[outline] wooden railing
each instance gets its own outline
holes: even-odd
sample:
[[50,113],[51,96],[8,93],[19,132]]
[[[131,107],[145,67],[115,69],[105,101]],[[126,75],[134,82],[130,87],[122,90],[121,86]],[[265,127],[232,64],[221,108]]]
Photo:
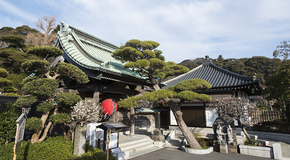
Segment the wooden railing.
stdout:
[[253,111],[250,117],[251,117],[251,122],[252,124],[256,124],[261,122],[270,121],[281,118],[281,112],[276,110],[272,111],[268,111],[264,110],[263,111],[257,110],[258,111]]

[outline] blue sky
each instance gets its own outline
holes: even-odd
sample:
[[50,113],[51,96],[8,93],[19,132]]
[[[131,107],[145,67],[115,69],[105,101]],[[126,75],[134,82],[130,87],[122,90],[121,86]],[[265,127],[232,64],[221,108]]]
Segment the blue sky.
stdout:
[[0,28],[7,26],[15,28],[22,25],[27,25],[32,28],[36,28],[35,22],[41,17],[45,15],[55,15],[59,25],[60,20],[66,23],[91,34],[104,40],[119,46],[131,39],[148,40],[152,40],[160,43],[159,49],[163,51],[166,61],[172,61],[179,63],[186,59],[193,59],[203,57],[208,54],[211,58],[216,58],[221,55],[225,58],[241,58],[257,56],[264,56],[272,58],[273,51],[280,42],[286,40],[290,40],[290,0],[169,0],[72,0],[0,0]]

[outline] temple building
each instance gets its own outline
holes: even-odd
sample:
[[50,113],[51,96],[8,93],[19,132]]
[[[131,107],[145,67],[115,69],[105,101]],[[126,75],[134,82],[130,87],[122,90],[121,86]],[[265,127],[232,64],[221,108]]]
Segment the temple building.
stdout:
[[138,86],[148,86],[151,84],[147,82],[146,77],[143,77],[129,69],[122,66],[124,65],[121,61],[117,60],[111,56],[114,51],[119,47],[71,26],[63,22],[61,22],[60,32],[58,30],[56,40],[54,46],[59,48],[63,51],[63,55],[51,60],[51,67],[55,66],[59,62],[65,62],[70,63],[80,68],[83,72],[87,74],[90,80],[89,84],[83,85],[79,85],[72,81],[67,81],[63,82],[62,90],[65,92],[74,92],[78,94],[83,97],[92,97],[101,101],[102,99],[109,98],[113,98],[118,101],[121,98],[126,98],[132,95],[138,94],[138,92],[134,89]]
[[[99,103],[108,98],[112,98],[117,101],[123,98],[139,94],[138,87],[143,88],[150,88],[152,87],[147,78],[142,76],[128,68],[123,67],[124,63],[112,57],[112,53],[119,47],[69,25],[61,21],[61,26],[55,41],[55,46],[63,50],[63,55],[49,60],[52,67],[61,62],[71,63],[79,68],[88,75],[90,82],[87,84],[78,84],[74,81],[68,80],[61,82],[60,92],[71,92],[79,95],[83,98],[88,97],[95,98]],[[198,78],[205,80],[212,84],[212,88],[208,90],[199,90],[198,93],[202,93],[210,95],[213,99],[225,97],[239,97],[247,99],[253,95],[260,95],[262,90],[258,79],[254,76],[243,76],[223,69],[213,64],[211,60],[207,57],[203,61],[201,65],[193,69],[189,72],[164,82],[165,86],[162,89],[166,89],[184,80]],[[182,104],[181,108],[183,113],[183,118],[189,127],[194,127],[198,126],[205,127],[211,127],[216,117],[214,109],[207,107],[209,104],[196,100]],[[176,126],[176,122],[172,112],[167,108],[161,109],[151,108],[153,109],[137,110],[135,117],[136,119],[136,126],[153,129],[158,126],[165,127]],[[118,112],[110,120],[117,122],[122,122],[129,125],[130,116],[128,111],[118,109]]]
[[[226,97],[239,97],[245,99],[249,99],[250,96],[259,95],[261,94],[262,88],[258,79],[254,76],[243,76],[229,71],[219,67],[213,64],[211,60],[207,56],[202,62],[202,64],[188,72],[179,76],[164,82],[167,85],[162,88],[166,89],[177,84],[182,81],[197,78],[205,80],[211,84],[212,88],[205,90],[199,90],[195,92],[200,93],[210,95],[214,99]],[[215,109],[207,107],[209,104],[198,100],[194,100],[182,104],[181,109],[183,113],[183,118],[186,124],[190,127],[211,127],[213,124],[217,116]],[[172,112],[170,110],[169,117],[169,126],[176,126],[177,124]]]
[[[114,51],[119,48],[119,47],[67,24],[61,21],[61,26],[57,34],[54,46],[63,50],[63,55],[49,60],[52,68],[60,62],[70,63],[76,66],[88,75],[90,82],[87,84],[78,84],[74,81],[68,80],[62,81],[58,92],[68,92],[75,93],[81,96],[83,99],[87,97],[93,98],[100,103],[107,98],[111,98],[117,101],[140,93],[139,89],[151,87],[150,82],[144,77],[128,68],[123,67],[124,63],[116,59],[111,56]],[[118,108],[117,113],[112,116],[108,121],[115,122],[122,122],[128,126],[130,122],[130,115],[128,110]],[[150,114],[148,117],[154,118],[154,114]],[[154,129],[155,125],[149,125]],[[136,115],[136,116],[138,120],[138,115]]]

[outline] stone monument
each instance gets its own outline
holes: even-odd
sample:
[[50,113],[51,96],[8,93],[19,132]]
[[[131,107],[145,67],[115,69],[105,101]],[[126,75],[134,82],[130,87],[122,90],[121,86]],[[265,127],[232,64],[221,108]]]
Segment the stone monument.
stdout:
[[234,121],[230,116],[226,115],[222,116],[217,117],[213,125],[213,128],[216,139],[214,143],[214,150],[223,153],[229,153],[227,152],[233,153],[237,153],[237,149],[236,132]]

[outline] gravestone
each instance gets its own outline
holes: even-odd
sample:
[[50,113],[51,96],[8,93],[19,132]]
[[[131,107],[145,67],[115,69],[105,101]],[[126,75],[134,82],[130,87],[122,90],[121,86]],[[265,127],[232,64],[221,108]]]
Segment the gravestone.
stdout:
[[83,126],[77,126],[75,130],[74,143],[74,148],[73,153],[79,156],[84,153],[85,153],[86,136],[86,132],[87,126],[85,125]]
[[214,134],[216,138],[214,145],[214,147],[216,151],[220,151],[222,153],[237,153],[237,148],[236,131],[234,123],[234,121],[230,116],[226,115],[222,116],[217,117],[213,125]]

